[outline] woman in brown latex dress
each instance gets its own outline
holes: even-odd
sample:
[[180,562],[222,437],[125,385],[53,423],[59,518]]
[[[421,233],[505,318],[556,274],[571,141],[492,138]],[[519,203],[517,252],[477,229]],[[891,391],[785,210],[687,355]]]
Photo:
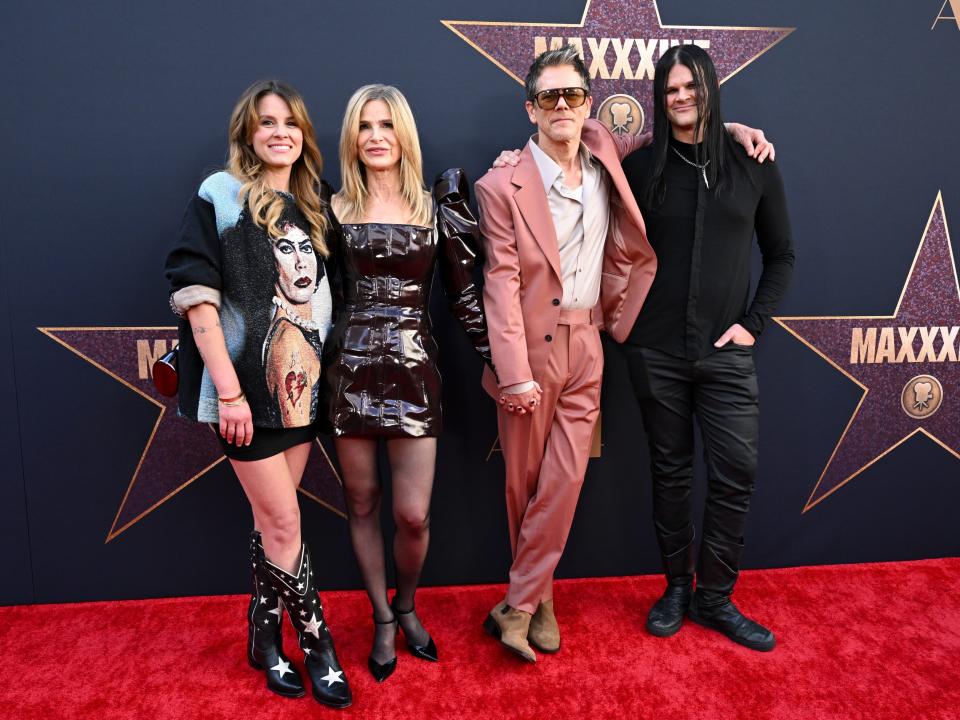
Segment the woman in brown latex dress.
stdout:
[[[396,667],[395,638],[398,622],[412,654],[426,660],[437,660],[437,648],[414,611],[414,597],[428,547],[430,505],[438,434],[441,429],[440,378],[436,365],[436,347],[427,310],[434,269],[439,262],[442,282],[452,308],[484,361],[491,363],[480,293],[473,281],[473,267],[479,245],[477,224],[468,207],[467,183],[460,170],[448,170],[438,178],[432,198],[423,186],[419,142],[412,114],[403,94],[391,86],[371,85],[360,88],[348,102],[339,146],[343,189],[332,198],[332,209],[341,226],[331,249],[335,257],[334,295],[339,314],[329,340],[325,360],[331,423],[343,476],[352,543],[373,609],[375,637],[368,665],[376,680],[384,681]],[[381,489],[377,475],[378,439],[385,438],[391,473],[396,531],[393,548],[397,585],[392,603],[388,603],[383,532],[380,523]]]

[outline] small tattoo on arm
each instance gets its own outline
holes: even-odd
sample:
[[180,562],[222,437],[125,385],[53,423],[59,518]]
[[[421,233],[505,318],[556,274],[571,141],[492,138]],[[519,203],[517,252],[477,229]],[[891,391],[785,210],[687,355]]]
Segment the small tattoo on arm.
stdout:
[[204,334],[210,330],[214,327],[220,328],[221,326],[219,322],[220,321],[216,321],[214,325],[210,328],[202,326],[197,326],[193,328],[193,335],[199,335]]

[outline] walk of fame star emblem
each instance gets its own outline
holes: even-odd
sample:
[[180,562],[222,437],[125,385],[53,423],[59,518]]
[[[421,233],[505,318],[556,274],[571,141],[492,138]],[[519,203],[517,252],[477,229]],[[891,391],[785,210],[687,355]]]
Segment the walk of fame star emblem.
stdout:
[[[155,405],[159,413],[106,538],[109,542],[163,504],[225,459],[220,446],[212,431],[205,426],[177,416],[177,397],[169,398],[159,394],[150,378],[151,361],[177,342],[177,329],[172,327],[42,327],[37,329]],[[310,456],[300,488],[301,493],[345,518],[345,508],[340,480],[322,445],[318,441]]]
[[893,315],[885,316],[810,317],[778,317],[773,319],[863,389],[863,395],[831,455],[805,507],[806,512],[915,434],[922,433],[960,460],[960,298],[960,288],[942,198],[939,192]]
[[521,84],[533,59],[543,51],[568,45],[577,46],[589,71],[598,119],[613,132],[619,134],[643,132],[651,115],[654,71],[657,60],[671,45],[696,44],[709,51],[722,84],[791,33],[794,28],[664,25],[656,0],[587,0],[580,23],[554,24],[443,20],[445,26]]

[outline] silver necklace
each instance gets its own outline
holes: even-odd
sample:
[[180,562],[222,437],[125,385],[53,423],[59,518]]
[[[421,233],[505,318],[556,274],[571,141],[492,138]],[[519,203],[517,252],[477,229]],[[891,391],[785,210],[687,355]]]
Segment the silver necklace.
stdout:
[[707,162],[701,165],[692,161],[687,158],[674,147],[671,145],[671,149],[686,163],[700,170],[707,189],[709,190],[709,183],[704,169],[709,165],[710,161],[708,158]]

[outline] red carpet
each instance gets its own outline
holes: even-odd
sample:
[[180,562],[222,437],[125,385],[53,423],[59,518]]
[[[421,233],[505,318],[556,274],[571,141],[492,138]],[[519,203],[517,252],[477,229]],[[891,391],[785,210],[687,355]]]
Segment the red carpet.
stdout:
[[[656,639],[643,631],[644,614],[663,587],[659,577],[559,581],[555,599],[565,645],[557,656],[545,656],[533,667],[507,654],[480,629],[486,613],[503,595],[503,586],[429,588],[418,593],[418,608],[440,649],[441,663],[431,664],[412,658],[400,642],[398,672],[378,687],[366,671],[366,655],[372,631],[369,609],[360,592],[326,592],[325,606],[354,695],[354,705],[346,711],[327,710],[309,698],[286,700],[266,693],[262,677],[247,666],[244,653],[246,597],[234,596],[0,608],[0,717],[21,720],[74,718],[131,719],[333,717],[459,719],[593,718],[840,719],[946,719],[960,716],[960,558],[914,562],[802,568],[744,572],[734,600],[777,632],[778,646],[772,653],[758,653],[739,647],[719,635],[689,623],[673,639]],[[298,659],[291,633],[287,637],[288,654]]]

